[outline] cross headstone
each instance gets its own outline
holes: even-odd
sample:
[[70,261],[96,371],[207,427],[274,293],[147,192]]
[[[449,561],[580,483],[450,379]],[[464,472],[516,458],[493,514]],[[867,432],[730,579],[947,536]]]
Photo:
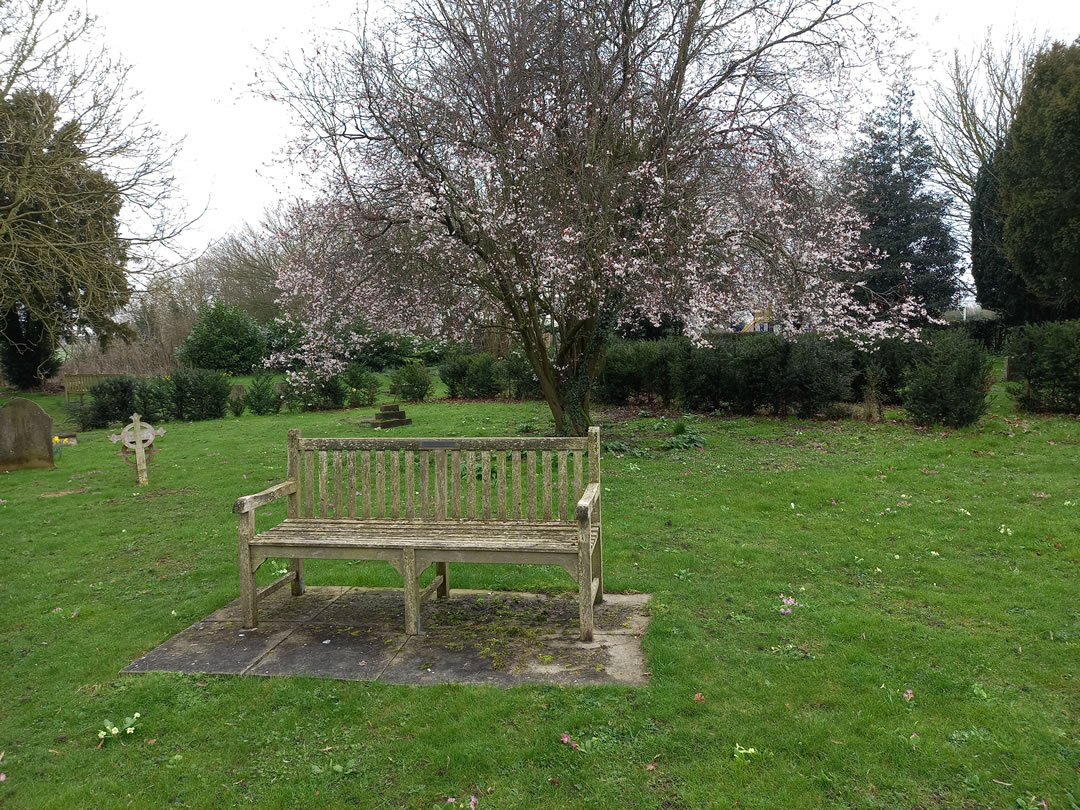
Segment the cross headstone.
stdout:
[[52,437],[52,418],[34,402],[24,398],[14,398],[0,408],[0,471],[34,468],[49,468],[54,467]]
[[121,442],[121,455],[129,464],[128,453],[133,451],[135,456],[135,463],[137,474],[137,485],[142,486],[148,485],[147,468],[148,454],[156,453],[157,448],[151,447],[155,438],[164,435],[165,431],[162,427],[155,430],[151,424],[142,422],[139,413],[133,413],[132,422],[124,427],[119,435],[109,435],[110,442]]

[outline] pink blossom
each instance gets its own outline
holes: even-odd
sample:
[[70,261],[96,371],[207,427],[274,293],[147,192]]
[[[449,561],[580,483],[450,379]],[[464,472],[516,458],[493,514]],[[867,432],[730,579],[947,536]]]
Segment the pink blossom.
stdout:
[[903,696],[906,701],[912,700],[914,696],[913,690],[909,688],[904,692]]

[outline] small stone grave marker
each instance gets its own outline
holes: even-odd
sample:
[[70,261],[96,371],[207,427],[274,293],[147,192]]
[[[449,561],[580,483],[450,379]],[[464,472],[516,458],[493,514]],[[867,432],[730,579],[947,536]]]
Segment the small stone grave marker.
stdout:
[[50,468],[54,466],[52,437],[52,419],[40,406],[28,399],[16,397],[0,408],[0,471],[37,468]]
[[244,398],[245,388],[243,384],[233,384],[231,388],[229,396],[230,401],[242,400]]
[[148,457],[159,449],[152,446],[155,437],[163,436],[166,432],[162,427],[156,430],[148,423],[141,422],[139,413],[134,413],[132,417],[132,422],[124,427],[119,435],[110,435],[109,439],[114,443],[121,442],[120,454],[127,463],[133,464],[128,455],[133,452],[135,459],[134,463],[137,473],[137,485],[142,486],[148,485],[147,468]]

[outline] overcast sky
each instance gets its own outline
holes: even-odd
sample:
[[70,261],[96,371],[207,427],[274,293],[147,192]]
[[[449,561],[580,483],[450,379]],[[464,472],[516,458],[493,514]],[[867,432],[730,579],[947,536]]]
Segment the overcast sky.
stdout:
[[[354,3],[349,0],[304,2],[276,0],[87,0],[90,12],[99,16],[106,43],[132,66],[131,83],[141,91],[146,112],[169,138],[186,138],[176,170],[190,212],[208,211],[184,239],[187,248],[197,250],[246,222],[258,222],[263,211],[291,193],[288,174],[275,159],[288,137],[289,118],[283,109],[250,93],[261,51],[301,47],[323,30],[349,24]],[[908,12],[900,12],[917,36],[916,64],[928,66],[926,81],[955,46],[968,51],[981,39],[987,24],[1003,31],[1015,21],[1022,31],[1037,29],[1066,42],[1080,36],[1080,1],[1064,0],[906,0]]]

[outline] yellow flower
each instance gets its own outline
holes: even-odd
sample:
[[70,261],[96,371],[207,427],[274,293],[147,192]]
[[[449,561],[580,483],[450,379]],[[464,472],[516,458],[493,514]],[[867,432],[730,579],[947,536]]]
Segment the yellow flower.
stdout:
[[102,739],[106,737],[106,732],[103,730],[98,732],[100,733],[98,734],[99,738],[103,738]]
[[136,719],[139,719],[141,716],[142,715],[138,712],[137,711],[134,715],[135,720]]
[[133,733],[135,729],[133,728],[135,727],[129,727],[126,729],[126,733],[129,734]]
[[54,435],[52,438],[52,442],[55,444],[59,442],[59,437]]
[[117,727],[113,727],[110,732],[114,735],[116,735],[119,733],[119,729]]

